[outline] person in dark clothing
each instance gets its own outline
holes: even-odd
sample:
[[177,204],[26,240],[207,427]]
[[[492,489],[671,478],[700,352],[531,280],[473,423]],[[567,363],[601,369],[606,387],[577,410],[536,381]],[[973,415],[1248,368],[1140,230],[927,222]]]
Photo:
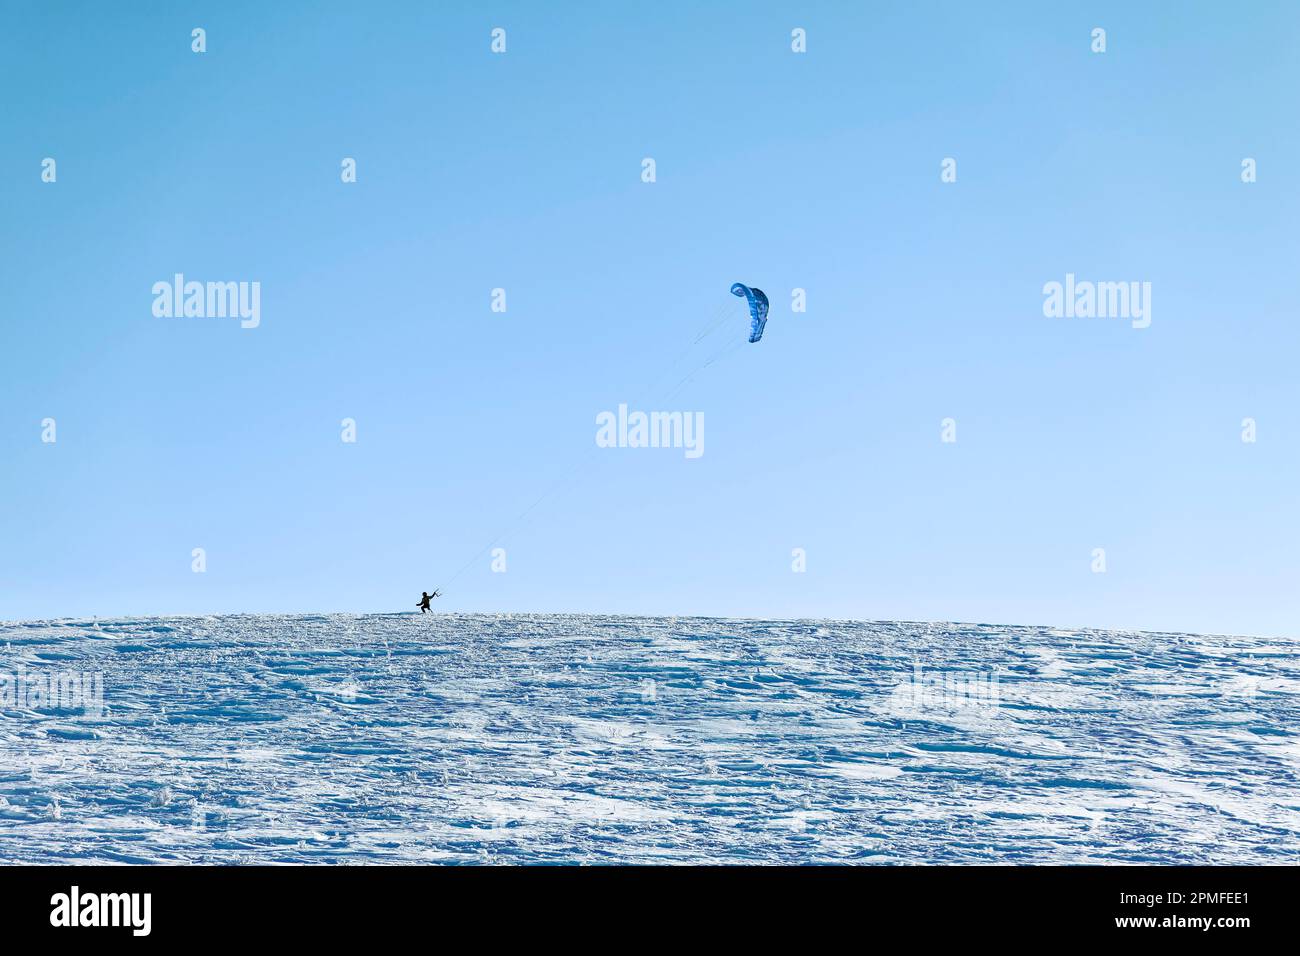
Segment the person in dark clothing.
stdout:
[[423,613],[430,610],[430,600],[441,595],[437,590],[431,594],[422,591],[422,601],[417,605]]

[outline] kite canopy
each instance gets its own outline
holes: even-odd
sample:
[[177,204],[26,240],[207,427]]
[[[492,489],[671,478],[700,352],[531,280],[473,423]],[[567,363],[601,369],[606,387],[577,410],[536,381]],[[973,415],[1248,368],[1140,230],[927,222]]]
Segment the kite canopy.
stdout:
[[761,339],[767,319],[769,306],[768,298],[760,289],[752,288],[740,283],[734,283],[730,290],[733,295],[745,297],[749,305],[751,316],[751,330],[748,342],[755,343]]

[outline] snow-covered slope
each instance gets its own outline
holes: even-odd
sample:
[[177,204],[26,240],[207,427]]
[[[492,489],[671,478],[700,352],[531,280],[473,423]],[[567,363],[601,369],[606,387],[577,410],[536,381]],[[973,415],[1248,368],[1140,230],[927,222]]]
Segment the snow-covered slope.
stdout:
[[[10,699],[0,704],[0,862],[945,862],[1300,862],[1300,660],[1295,643],[1275,640],[985,626],[554,616],[266,616],[0,624],[0,673],[9,675]],[[104,713],[20,706],[15,691],[54,675],[102,674]]]

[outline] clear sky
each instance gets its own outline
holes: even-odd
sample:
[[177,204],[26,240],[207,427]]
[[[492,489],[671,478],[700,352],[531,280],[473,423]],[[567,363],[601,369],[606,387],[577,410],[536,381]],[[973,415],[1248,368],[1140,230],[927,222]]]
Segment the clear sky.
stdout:
[[[944,620],[1296,635],[1300,609],[1300,388],[1296,387],[1300,8],[1293,4],[441,3],[158,4],[5,4],[0,15],[0,618],[226,612],[412,610],[421,590],[444,585],[444,609]],[[596,415],[624,401],[636,409],[704,413],[704,452],[595,447]],[[1151,324],[1043,316],[1043,285],[1070,274],[1089,280],[1151,282]],[[152,286],[180,272],[194,281],[260,281],[262,321],[154,317]],[[773,304],[766,334],[672,389],[712,343],[749,329],[734,280],[765,288]],[[505,574],[477,554],[504,531]],[[719,316],[724,327],[696,347],[693,336]],[[357,160],[357,183],[340,181],[343,158]],[[206,29],[207,53],[192,53],[192,28]],[[492,28],[506,29],[506,53],[490,51]],[[1092,53],[1092,28],[1106,28],[1106,53]],[[807,53],[791,51],[792,29],[807,30]],[[940,182],[944,158],[957,160],[957,182]],[[341,441],[342,419],[356,419],[357,442]],[[1258,182],[1241,182],[1245,157],[1256,159]],[[491,311],[492,289],[506,289],[506,313]],[[956,420],[956,443],[941,442],[942,419]],[[807,312],[792,312],[792,289],[806,289]],[[1242,419],[1256,420],[1257,442],[1242,442]],[[207,571],[192,572],[192,549],[205,548]],[[56,182],[41,181],[44,158],[56,159]]]

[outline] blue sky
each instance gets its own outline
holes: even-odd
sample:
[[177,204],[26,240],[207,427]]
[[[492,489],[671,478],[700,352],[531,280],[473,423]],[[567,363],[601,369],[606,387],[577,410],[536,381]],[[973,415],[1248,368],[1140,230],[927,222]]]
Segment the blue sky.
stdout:
[[[1293,635],[1300,606],[1296,293],[1298,10],[1294,5],[966,4],[142,4],[127,8],[69,3],[5,8],[0,18],[0,203],[0,462],[0,618],[185,613],[412,609],[421,589],[445,585],[444,608],[972,621]],[[619,406],[704,413],[705,455],[693,461],[674,449],[595,449],[595,415]],[[151,286],[180,272],[190,279],[261,282],[261,325],[153,316]],[[1152,283],[1152,323],[1044,318],[1042,286],[1065,277]],[[773,302],[766,335],[670,389],[720,336],[749,329],[733,280],[765,288]],[[473,557],[504,531],[507,572]],[[724,328],[692,350],[695,333],[725,315]],[[1241,183],[1242,158],[1256,158],[1259,182]],[[939,182],[944,157],[958,160],[958,182]],[[808,53],[790,51],[792,28],[807,29]],[[357,159],[358,182],[340,182],[342,158]],[[492,28],[507,30],[507,53],[490,53]],[[191,52],[192,28],[207,29],[207,53]],[[357,442],[340,441],[341,419],[357,420]],[[957,420],[957,442],[939,441],[943,418]],[[791,313],[793,288],[807,289],[807,312]],[[41,182],[42,158],[57,160],[57,182]],[[806,549],[807,572],[791,572],[792,548]],[[657,182],[641,182],[642,158],[655,158]],[[1090,52],[1096,26],[1107,29],[1107,52]],[[57,443],[40,441],[45,417],[57,420]],[[206,549],[207,572],[191,572],[193,548]],[[1258,441],[1241,442],[1245,417],[1257,420]],[[489,310],[496,287],[507,291],[506,313]],[[1105,548],[1107,572],[1093,573],[1093,549]]]

